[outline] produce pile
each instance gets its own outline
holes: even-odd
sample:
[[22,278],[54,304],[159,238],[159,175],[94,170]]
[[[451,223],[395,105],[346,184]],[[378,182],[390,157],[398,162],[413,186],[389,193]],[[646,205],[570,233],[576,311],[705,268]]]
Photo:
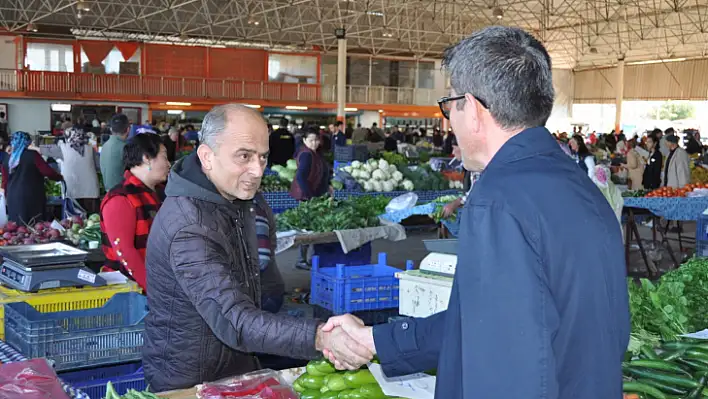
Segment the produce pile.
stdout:
[[67,219],[61,222],[62,226],[66,229],[65,233],[66,237],[72,244],[80,247],[81,248],[87,248],[89,242],[94,241],[101,242],[100,215],[98,214],[91,214],[84,222],[80,217],[76,216],[71,219]]
[[278,174],[279,177],[289,183],[293,181],[295,177],[297,169],[297,162],[293,159],[287,160],[287,162],[285,167],[281,165],[273,165],[270,169]]
[[426,164],[411,168],[400,169],[405,179],[411,181],[415,189],[421,191],[431,191],[429,190],[439,191],[451,189],[463,189],[463,181],[449,181],[439,172],[432,170],[430,166]]
[[58,222],[61,227],[54,225],[55,222],[44,222],[32,223],[25,225],[19,225],[15,222],[9,221],[4,227],[0,228],[0,246],[28,245],[46,243],[53,241],[57,241],[66,239],[76,246],[86,247],[90,241],[101,241],[100,217],[97,213],[84,220],[77,216]]
[[678,189],[671,187],[662,187],[658,189],[652,191],[645,195],[645,197],[650,198],[665,198],[682,197],[686,197],[688,193],[692,192],[696,189],[708,189],[708,184],[694,183],[690,183],[683,187]]
[[281,192],[289,190],[291,184],[279,176],[273,175],[264,175],[261,181],[260,191],[265,192]]
[[60,197],[62,196],[61,189],[61,183],[59,182],[53,181],[46,179],[45,178],[45,183],[44,185],[45,189],[45,193],[47,197]]
[[116,391],[111,382],[109,381],[107,385],[106,395],[105,395],[104,399],[162,399],[162,398],[154,394],[147,391],[138,391],[130,389],[123,395],[119,395]]
[[628,197],[637,198],[644,197],[652,191],[648,190],[627,190],[629,191],[624,191],[622,194],[623,197]]
[[692,161],[691,163],[691,182],[696,183],[708,183],[708,170],[699,165],[695,165]]
[[430,202],[436,204],[435,211],[429,216],[437,223],[444,219],[454,222],[457,217],[457,211],[448,218],[443,218],[443,209],[445,205],[459,198],[459,196],[451,195],[446,196],[442,196]]
[[[390,163],[384,159],[370,159],[365,162],[353,161],[351,165],[341,168],[335,179],[342,180],[345,187],[351,187],[351,179],[360,185],[366,192],[389,192],[400,189],[411,191],[415,188],[410,180],[405,179],[397,166]],[[349,175],[350,179],[344,174],[345,173]]]
[[354,371],[338,372],[331,363],[326,360],[314,360],[307,364],[305,373],[298,378],[293,384],[293,390],[299,393],[301,399],[384,399],[389,397],[385,395],[373,376],[368,369],[361,369]]
[[295,229],[316,232],[331,232],[335,230],[344,230],[379,226],[378,215],[383,214],[391,199],[383,196],[363,196],[349,198],[345,200],[336,200],[330,197],[321,197],[302,202],[296,207],[285,211],[277,216],[278,231],[283,231]]

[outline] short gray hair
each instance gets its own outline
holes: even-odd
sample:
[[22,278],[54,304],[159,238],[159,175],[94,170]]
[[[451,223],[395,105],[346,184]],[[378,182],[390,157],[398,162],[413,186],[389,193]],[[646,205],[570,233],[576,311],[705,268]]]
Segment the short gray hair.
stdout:
[[[554,95],[550,57],[542,44],[527,32],[517,28],[494,26],[479,30],[445,51],[442,65],[450,72],[451,86],[459,96],[468,93],[483,101],[496,122],[504,129],[521,129],[545,125],[553,109]],[[460,100],[457,107],[461,107],[465,104]]]
[[226,128],[228,116],[231,112],[243,112],[255,115],[256,114],[262,118],[258,112],[250,108],[240,104],[236,104],[231,103],[216,106],[209,111],[204,118],[202,124],[199,134],[199,142],[205,144],[215,151],[218,146],[217,140],[219,136]]

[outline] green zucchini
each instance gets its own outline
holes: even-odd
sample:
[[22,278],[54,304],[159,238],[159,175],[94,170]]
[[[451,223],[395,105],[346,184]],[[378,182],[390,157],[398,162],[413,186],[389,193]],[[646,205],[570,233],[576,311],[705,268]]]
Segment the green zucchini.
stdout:
[[666,395],[655,387],[645,384],[637,382],[628,381],[623,383],[623,392],[640,393],[645,394],[650,396],[655,399],[666,399]]
[[687,376],[691,378],[691,374],[676,364],[661,360],[638,359],[629,363],[629,367],[639,367],[649,369],[665,371]]
[[690,389],[694,389],[698,387],[698,382],[688,378],[662,373],[653,370],[631,367],[626,368],[630,373],[638,377],[650,379],[658,381],[678,387]]
[[708,380],[708,376],[704,372],[699,381],[699,386],[690,393],[686,398],[687,399],[697,399],[701,397],[704,389]]
[[652,386],[658,389],[667,394],[684,395],[690,391],[684,388],[675,387],[675,386],[663,383],[662,382],[650,379],[638,379],[637,382],[638,382]]
[[708,363],[708,353],[696,350],[688,350],[684,353],[684,357],[692,358],[693,359],[702,361]]
[[678,362],[690,368],[695,371],[699,371],[704,372],[708,371],[708,364],[696,360],[685,358],[680,358],[682,359],[677,359]]

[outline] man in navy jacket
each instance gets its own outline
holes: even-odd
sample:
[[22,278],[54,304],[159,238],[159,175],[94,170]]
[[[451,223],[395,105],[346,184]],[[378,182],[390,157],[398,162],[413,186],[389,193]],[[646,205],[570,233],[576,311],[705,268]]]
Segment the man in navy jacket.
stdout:
[[[344,315],[329,321],[325,329],[338,325],[377,354],[388,377],[437,368],[436,399],[475,399],[522,398],[527,399],[619,399],[623,396],[621,362],[629,340],[629,312],[622,239],[614,213],[600,191],[561,149],[544,126],[551,112],[554,98],[550,58],[542,44],[522,30],[506,27],[488,27],[471,35],[447,51],[443,62],[451,76],[451,96],[439,100],[442,113],[449,118],[456,135],[466,170],[484,169],[466,202],[459,238],[458,261],[448,309],[427,318],[416,318],[365,328],[355,317]],[[327,354],[336,363],[347,362]]]

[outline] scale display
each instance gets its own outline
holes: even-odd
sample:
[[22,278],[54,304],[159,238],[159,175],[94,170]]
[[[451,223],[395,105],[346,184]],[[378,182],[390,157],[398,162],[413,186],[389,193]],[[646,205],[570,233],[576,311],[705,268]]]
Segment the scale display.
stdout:
[[0,270],[0,282],[13,288],[23,291],[32,292],[44,289],[80,286],[101,286],[106,284],[104,279],[86,267],[84,262],[88,253],[61,243],[42,244],[0,248],[0,255],[4,258]]
[[442,239],[440,240],[423,240],[425,246],[430,252],[421,262],[419,271],[448,276],[454,276],[457,262],[457,239]]

